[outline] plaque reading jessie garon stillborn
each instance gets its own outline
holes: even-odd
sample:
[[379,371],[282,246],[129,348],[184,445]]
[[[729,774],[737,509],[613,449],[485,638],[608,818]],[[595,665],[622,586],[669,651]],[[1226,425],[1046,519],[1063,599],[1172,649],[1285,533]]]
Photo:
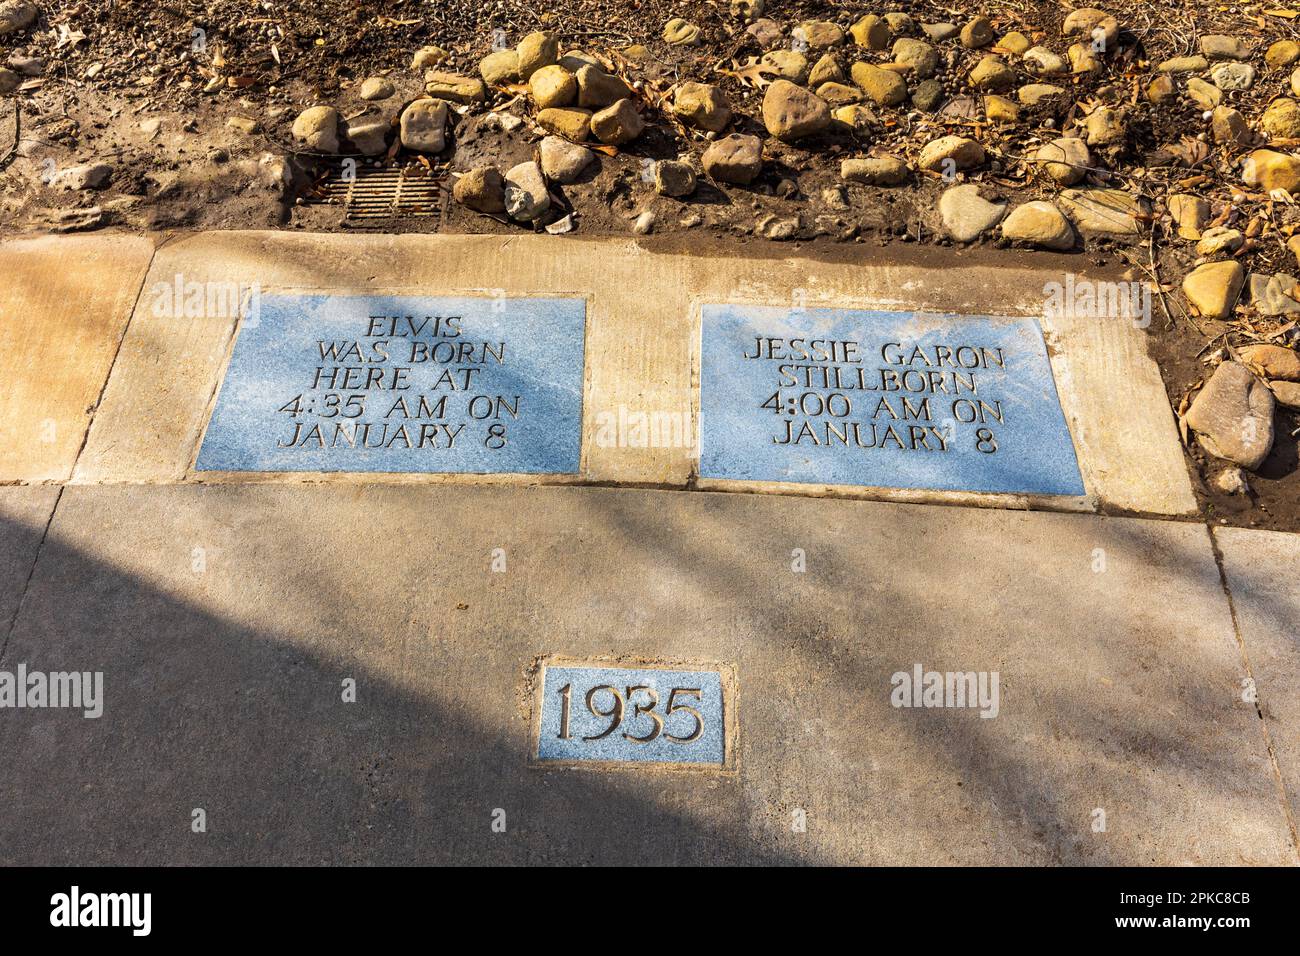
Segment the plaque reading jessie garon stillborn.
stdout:
[[530,473],[574,474],[580,461],[586,302],[576,299],[305,295],[262,295],[257,315],[244,318],[196,464],[197,471],[252,471]]
[[1083,495],[1084,488],[1072,440],[1059,401],[1041,329],[1033,319],[816,308],[788,308],[729,304],[703,306],[700,409],[700,475],[707,478],[1044,495]]

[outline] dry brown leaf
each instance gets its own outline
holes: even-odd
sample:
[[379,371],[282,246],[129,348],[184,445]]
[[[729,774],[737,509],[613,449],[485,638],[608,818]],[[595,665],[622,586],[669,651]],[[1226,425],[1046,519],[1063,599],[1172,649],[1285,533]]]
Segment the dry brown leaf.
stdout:
[[741,66],[733,61],[734,70],[718,69],[717,72],[737,79],[742,83],[762,90],[773,81],[767,77],[780,72],[773,66],[761,63],[752,57],[745,65]]
[[1190,136],[1184,135],[1178,143],[1169,144],[1164,148],[1188,167],[1194,167],[1209,157],[1210,153],[1209,145]]

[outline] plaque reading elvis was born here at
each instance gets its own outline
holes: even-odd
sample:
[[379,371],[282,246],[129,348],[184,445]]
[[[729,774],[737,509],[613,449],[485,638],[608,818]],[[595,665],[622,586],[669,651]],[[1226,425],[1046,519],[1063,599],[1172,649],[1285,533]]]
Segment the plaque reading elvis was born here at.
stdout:
[[577,299],[263,294],[254,311],[244,317],[196,463],[196,470],[249,471],[525,473],[573,474],[579,471],[585,331],[585,301]]
[[726,304],[702,308],[700,423],[700,475],[707,478],[999,493],[1082,496],[1084,488],[1072,440],[1062,411],[1041,329],[1034,319],[819,308],[795,308]]

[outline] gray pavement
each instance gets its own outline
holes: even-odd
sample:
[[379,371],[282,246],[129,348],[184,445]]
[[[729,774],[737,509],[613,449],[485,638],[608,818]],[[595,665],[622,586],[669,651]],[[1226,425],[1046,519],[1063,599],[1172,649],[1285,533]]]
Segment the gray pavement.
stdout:
[[[1298,856],[1262,721],[1240,692],[1247,665],[1205,527],[1189,523],[799,498],[618,489],[246,484],[66,487],[0,668],[103,671],[105,707],[97,720],[66,710],[11,710],[0,715],[0,747],[8,767],[0,786],[0,860],[7,863],[734,862],[808,863],[1295,864]],[[718,661],[736,668],[738,729],[736,771],[556,769],[530,765],[530,667],[545,654],[641,661]],[[996,718],[972,710],[891,707],[891,675],[920,665],[929,670],[997,672],[1001,686]],[[1295,709],[1268,704],[1274,738],[1295,733]],[[496,548],[507,555],[507,571],[489,570]],[[357,681],[357,702],[341,700],[346,679]],[[207,832],[192,832],[194,809],[204,810]],[[806,571],[791,570],[794,549],[804,549]],[[506,832],[493,832],[494,810],[505,810]],[[1288,686],[1260,687],[1290,701]]]

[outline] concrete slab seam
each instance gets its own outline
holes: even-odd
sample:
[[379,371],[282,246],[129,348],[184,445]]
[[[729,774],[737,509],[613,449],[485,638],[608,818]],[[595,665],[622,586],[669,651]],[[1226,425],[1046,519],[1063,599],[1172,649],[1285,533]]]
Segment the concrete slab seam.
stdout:
[[0,642],[0,663],[3,659],[19,619],[46,541],[63,495],[65,484],[60,483],[52,506],[41,533],[41,537],[33,554],[32,561],[13,612],[6,626],[3,642]]
[[[1283,816],[1291,839],[1292,849],[1296,856],[1296,862],[1300,865],[1300,830],[1291,808],[1291,803],[1270,731],[1257,698],[1254,707],[1259,722],[1280,802]],[[1219,574],[1242,663],[1248,678],[1253,684],[1255,679],[1227,573],[1224,557],[1212,525],[1207,522],[1206,528],[1210,546]]]

